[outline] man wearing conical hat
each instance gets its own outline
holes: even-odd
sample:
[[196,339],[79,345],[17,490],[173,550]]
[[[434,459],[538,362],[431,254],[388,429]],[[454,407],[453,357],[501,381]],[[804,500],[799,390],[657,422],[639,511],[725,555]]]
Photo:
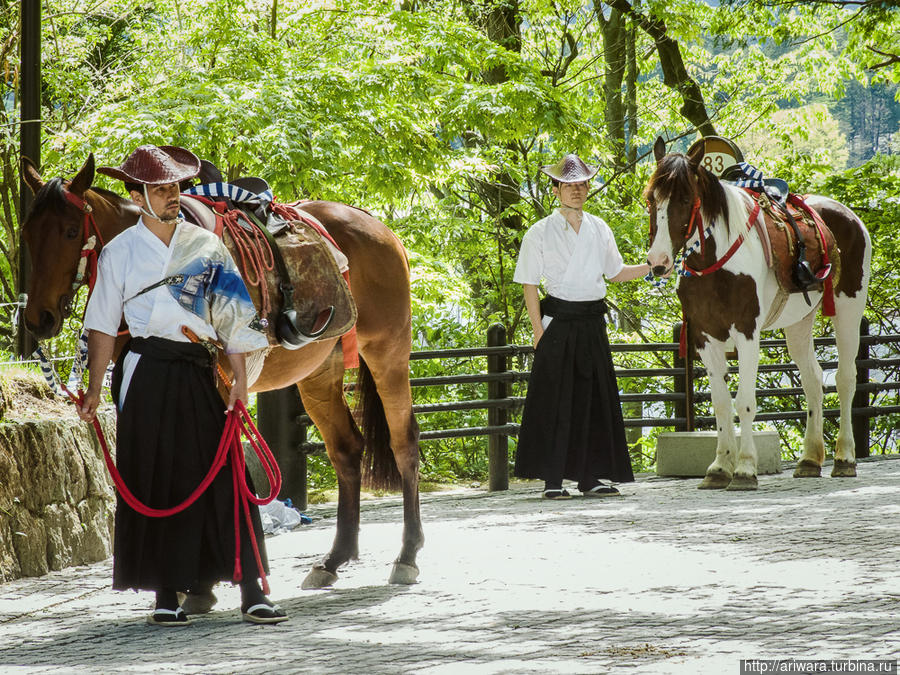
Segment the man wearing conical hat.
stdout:
[[[610,227],[600,218],[583,211],[591,180],[599,169],[587,165],[575,154],[568,154],[557,164],[540,168],[552,180],[552,190],[560,205],[552,214],[534,224],[524,235],[513,279],[521,284],[534,335],[535,353],[519,435],[515,467],[516,477],[544,479],[544,499],[570,499],[570,494],[563,486],[563,479],[575,481],[583,497],[619,496],[618,490],[602,481],[625,482],[633,480],[616,380],[610,352],[605,323],[607,282],[629,281],[649,273],[649,265],[624,265]],[[539,301],[539,290],[542,281],[547,294]]]
[[[181,147],[142,145],[118,167],[101,167],[97,171],[122,180],[141,213],[137,223],[110,240],[101,251],[96,284],[87,306],[84,325],[89,331],[89,385],[79,412],[83,420],[93,420],[99,401],[103,379],[123,317],[132,337],[115,364],[112,392],[117,408],[117,467],[125,483],[138,500],[152,508],[167,509],[182,503],[202,481],[211,467],[225,424],[225,408],[216,388],[211,355],[202,344],[191,342],[181,329],[187,327],[202,340],[222,343],[234,373],[228,409],[248,398],[245,353],[267,347],[267,338],[258,328],[255,308],[227,249],[214,234],[179,219],[180,183],[196,176],[201,166],[197,157]],[[147,622],[160,626],[184,626],[191,622],[178,602],[178,593],[210,589],[218,580],[231,580],[235,557],[234,488],[230,471],[221,471],[195,503],[177,515],[159,518],[144,516],[118,497],[115,526],[113,588],[155,591],[156,605]],[[258,569],[251,538],[255,539],[264,569],[267,565],[258,507],[250,505],[253,533],[242,520],[239,533],[243,619],[255,623],[276,623],[288,617],[264,595],[257,579],[268,570]]]

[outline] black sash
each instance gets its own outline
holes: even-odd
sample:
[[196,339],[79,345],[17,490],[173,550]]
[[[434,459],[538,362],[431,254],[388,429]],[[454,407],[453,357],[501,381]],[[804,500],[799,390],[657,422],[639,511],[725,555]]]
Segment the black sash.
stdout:
[[585,301],[567,301],[548,295],[540,301],[541,314],[563,321],[585,319],[601,317],[608,312],[608,306],[604,299]]
[[110,389],[113,401],[118,407],[124,371],[124,363],[126,355],[132,351],[155,360],[166,361],[174,361],[181,360],[203,368],[209,368],[211,378],[215,383],[215,356],[200,343],[183,342],[152,336],[147,338],[133,337],[127,342],[120,353],[113,370],[110,385]]

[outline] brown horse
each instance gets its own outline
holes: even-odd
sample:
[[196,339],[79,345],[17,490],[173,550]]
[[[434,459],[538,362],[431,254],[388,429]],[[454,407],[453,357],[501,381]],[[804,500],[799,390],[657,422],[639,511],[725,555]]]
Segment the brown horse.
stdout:
[[[337,579],[337,568],[358,554],[360,492],[363,464],[373,483],[403,488],[404,524],[401,550],[390,575],[389,583],[414,584],[418,575],[416,556],[424,541],[420,517],[418,487],[418,428],[413,414],[408,369],[411,341],[409,268],[404,248],[397,237],[380,221],[360,210],[339,203],[320,201],[305,203],[301,208],[322,222],[349,260],[350,287],[358,310],[357,329],[360,355],[359,383],[360,399],[370,409],[362,413],[362,434],[343,395],[344,364],[337,337],[315,342],[293,351],[278,347],[271,350],[251,391],[266,391],[296,384],[308,414],[320,432],[337,475],[339,490],[336,537],[331,550],[310,572],[302,584],[305,589],[329,586]],[[22,227],[22,236],[29,248],[33,272],[24,315],[27,328],[40,340],[58,335],[63,321],[71,312],[72,303],[82,279],[76,279],[79,260],[86,241],[85,213],[68,201],[67,192],[83,199],[89,206],[101,239],[107,241],[137,221],[140,210],[130,201],[107,190],[91,187],[94,176],[93,154],[69,183],[57,177],[45,183],[31,162],[23,159],[23,178],[35,194],[33,207]]]

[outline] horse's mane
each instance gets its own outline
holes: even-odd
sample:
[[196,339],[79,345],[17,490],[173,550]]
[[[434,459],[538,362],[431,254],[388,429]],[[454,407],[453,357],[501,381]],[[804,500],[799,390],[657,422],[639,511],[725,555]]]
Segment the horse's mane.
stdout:
[[[687,156],[680,153],[670,153],[661,159],[644,192],[645,199],[655,196],[662,200],[680,196],[691,197],[695,194],[700,198],[702,214],[705,222],[711,224],[721,216],[723,224],[728,227],[728,208],[726,191],[718,178],[702,166],[695,173]],[[695,175],[697,179],[696,186],[693,182]]]
[[[61,178],[57,177],[50,180],[43,185],[34,196],[33,203],[30,215],[39,215],[46,212],[61,213],[69,203],[65,196],[64,189],[67,183]],[[112,191],[92,186],[90,190],[106,200],[118,205],[128,199]]]
[[67,201],[64,195],[64,181],[60,178],[53,178],[44,184],[34,196],[30,215],[37,215],[47,211],[51,211],[55,213],[61,212],[66,207]]

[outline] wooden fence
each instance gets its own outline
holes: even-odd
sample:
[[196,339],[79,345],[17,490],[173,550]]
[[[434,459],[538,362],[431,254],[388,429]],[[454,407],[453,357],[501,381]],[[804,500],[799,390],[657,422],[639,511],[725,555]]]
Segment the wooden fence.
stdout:
[[[411,378],[413,388],[487,383],[487,397],[482,399],[446,401],[414,405],[414,412],[419,418],[437,412],[487,410],[487,425],[423,430],[419,441],[476,436],[488,436],[489,472],[489,490],[507,490],[509,469],[508,440],[518,433],[519,425],[509,421],[509,413],[522,405],[524,398],[510,395],[513,385],[527,381],[529,371],[509,369],[510,358],[531,355],[533,347],[507,344],[504,326],[496,325],[489,328],[486,347],[413,352],[411,360],[437,359],[443,363],[475,357],[486,357],[487,365],[485,372]],[[640,368],[616,368],[617,378],[671,378],[671,391],[651,392],[625,392],[621,394],[626,427],[668,427],[677,430],[692,430],[716,425],[714,416],[695,416],[697,403],[710,401],[709,391],[697,391],[697,380],[705,376],[705,370],[693,359],[679,359],[678,352],[679,323],[673,330],[673,343],[611,344],[612,353],[641,352],[671,356],[672,367]],[[284,476],[281,498],[288,497],[303,508],[306,503],[306,453],[323,451],[323,444],[308,442],[306,436],[310,421],[303,411],[295,388],[258,394],[258,414],[260,428],[275,452]],[[853,403],[853,421],[857,457],[869,456],[870,420],[875,417],[900,413],[900,405],[872,406],[869,399],[873,393],[900,390],[896,372],[900,364],[896,348],[900,335],[868,336],[868,324],[864,321],[861,327],[861,342],[857,359],[858,383]],[[650,404],[673,403],[674,416],[630,417],[626,414],[633,403]],[[756,421],[797,420],[806,418],[806,410],[758,412]],[[757,389],[757,398],[803,396],[801,387]],[[771,363],[759,365],[759,372],[790,373],[798,370],[794,363]],[[894,381],[871,382],[871,371],[894,372]],[[786,347],[785,340],[762,340],[761,349]],[[891,356],[871,357],[872,348],[879,345],[890,348]],[[816,338],[816,347],[835,346],[834,338]],[[828,371],[837,368],[837,361],[822,361],[822,369]],[[823,414],[830,419],[839,415],[838,409],[826,409]],[[825,394],[835,392],[835,386],[825,386]],[[737,373],[737,366],[731,366],[728,373]]]

